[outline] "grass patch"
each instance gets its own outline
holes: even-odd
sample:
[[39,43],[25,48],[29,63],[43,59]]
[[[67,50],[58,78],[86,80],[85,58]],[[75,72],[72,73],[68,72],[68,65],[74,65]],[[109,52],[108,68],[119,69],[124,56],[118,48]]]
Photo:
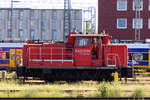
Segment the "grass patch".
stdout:
[[120,89],[117,84],[119,83],[114,83],[102,82],[99,87],[98,91],[99,91],[97,95],[99,97],[121,97],[122,95],[122,93]]
[[144,89],[138,88],[136,89],[135,90],[131,95],[133,97],[137,97],[138,98],[146,96],[145,95],[144,91],[142,90]]
[[[74,83],[61,82],[57,82],[45,84],[46,83],[40,84],[27,84],[29,83],[24,84],[20,82],[17,80],[11,80],[7,81],[0,81],[0,90],[5,90],[7,91],[3,92],[0,91],[0,97],[24,97],[22,98],[39,97],[132,97],[139,97],[149,96],[148,93],[146,95],[144,91],[149,91],[150,89],[150,85],[146,85],[134,84],[131,85],[127,84],[122,84],[119,82],[111,82],[113,83],[107,82],[101,82],[101,83],[90,81],[82,81]],[[16,92],[11,92],[11,90],[20,90]],[[70,92],[66,92],[63,90],[73,90]],[[133,91],[128,93],[127,93],[123,91],[128,91],[126,90]],[[81,91],[83,90],[88,90],[86,91]]]

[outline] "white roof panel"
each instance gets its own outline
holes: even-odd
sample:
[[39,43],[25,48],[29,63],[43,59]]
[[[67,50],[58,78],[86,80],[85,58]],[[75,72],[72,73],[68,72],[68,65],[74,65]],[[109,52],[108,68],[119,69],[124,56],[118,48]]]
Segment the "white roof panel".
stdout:
[[127,44],[127,47],[130,48],[150,48],[150,44],[141,44],[135,43],[137,44]]
[[0,47],[12,47],[10,48],[15,47],[23,47],[24,44],[27,44],[25,43],[0,43]]

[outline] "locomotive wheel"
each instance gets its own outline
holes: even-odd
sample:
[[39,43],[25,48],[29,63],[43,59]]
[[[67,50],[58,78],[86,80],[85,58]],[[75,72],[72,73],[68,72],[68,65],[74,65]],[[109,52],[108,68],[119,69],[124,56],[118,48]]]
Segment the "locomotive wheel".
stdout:
[[50,74],[45,74],[44,73],[43,78],[46,83],[52,82],[53,84],[54,80],[54,78],[53,80],[50,76],[49,78]]

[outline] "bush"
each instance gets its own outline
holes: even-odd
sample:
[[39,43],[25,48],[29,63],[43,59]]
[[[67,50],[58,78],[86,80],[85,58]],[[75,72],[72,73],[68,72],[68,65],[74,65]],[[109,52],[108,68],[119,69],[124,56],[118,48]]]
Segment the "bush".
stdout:
[[101,83],[98,90],[100,91],[98,92],[97,96],[104,97],[119,97],[123,94],[121,94],[121,90],[117,87],[116,86],[116,85],[105,82]]
[[110,88],[110,84],[106,83],[107,82],[102,82],[100,85],[98,90],[99,90],[98,96],[105,97],[109,97],[109,93],[111,92]]

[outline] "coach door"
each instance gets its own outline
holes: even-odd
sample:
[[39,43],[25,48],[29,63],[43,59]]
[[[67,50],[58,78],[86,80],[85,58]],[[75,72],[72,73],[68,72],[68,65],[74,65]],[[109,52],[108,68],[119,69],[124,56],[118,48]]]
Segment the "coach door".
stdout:
[[15,68],[17,64],[18,66],[22,64],[22,49],[10,49],[9,57],[11,57],[9,59],[10,63],[9,63],[11,68]]

